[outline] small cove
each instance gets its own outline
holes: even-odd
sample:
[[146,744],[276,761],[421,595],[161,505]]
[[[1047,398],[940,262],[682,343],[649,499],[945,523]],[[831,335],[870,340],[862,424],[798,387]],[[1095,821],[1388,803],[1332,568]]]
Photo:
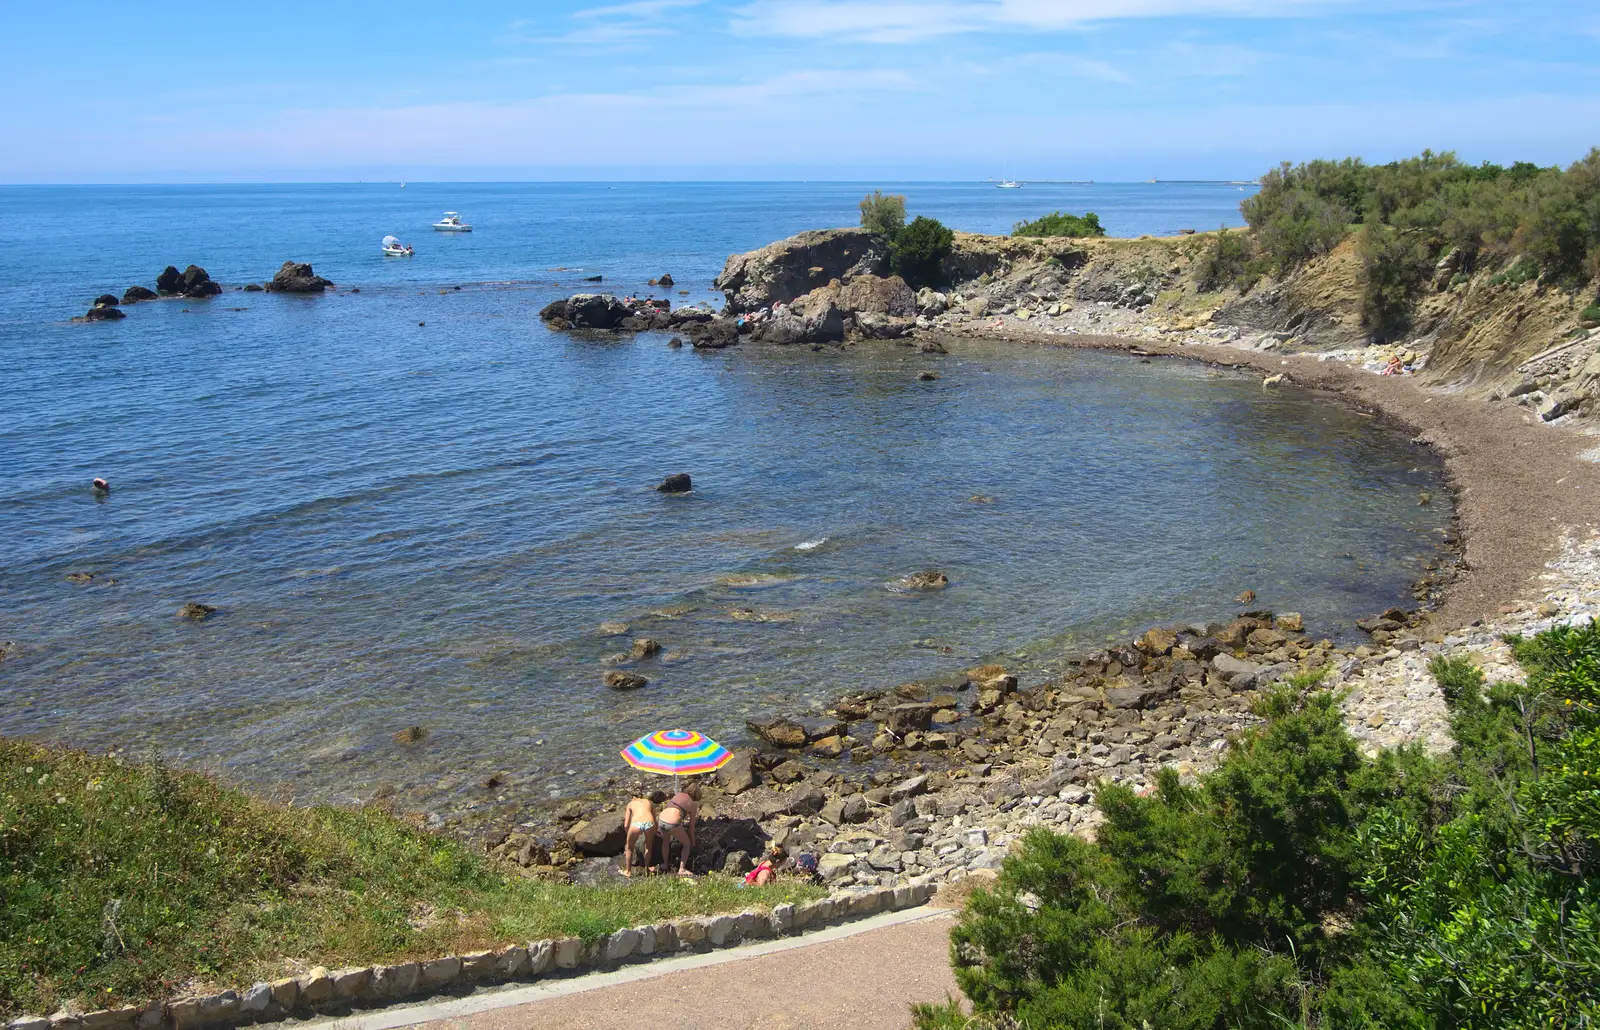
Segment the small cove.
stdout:
[[[1034,670],[1153,624],[1224,616],[1248,587],[1265,607],[1300,610],[1317,635],[1346,632],[1354,618],[1403,602],[1450,530],[1451,506],[1437,461],[1400,431],[1305,390],[1262,390],[1258,377],[1187,362],[965,342],[938,358],[884,343],[827,351],[749,347],[713,354],[669,350],[661,336],[599,340],[548,334],[535,313],[568,282],[403,284],[352,270],[334,276],[364,291],[310,300],[256,295],[143,305],[117,326],[6,327],[6,346],[22,372],[0,438],[10,471],[0,498],[6,608],[0,639],[18,642],[0,673],[0,730],[95,747],[159,748],[172,759],[311,801],[391,798],[404,807],[448,812],[495,799],[481,784],[501,773],[500,794],[531,799],[576,792],[618,771],[617,748],[670,722],[740,744],[747,713],[812,706],[848,690],[944,676],[994,656]],[[625,666],[652,680],[645,690],[618,695],[600,685],[607,659],[641,635],[662,641],[665,655]],[[897,580],[925,568],[950,575],[945,591],[905,592]],[[677,470],[695,476],[693,494],[666,498],[649,487]],[[173,617],[191,599],[223,609],[201,626]],[[391,735],[410,724],[430,730],[421,745],[400,745]],[[102,504],[85,487],[99,473],[115,485]],[[600,635],[606,621],[627,623],[627,635]]]

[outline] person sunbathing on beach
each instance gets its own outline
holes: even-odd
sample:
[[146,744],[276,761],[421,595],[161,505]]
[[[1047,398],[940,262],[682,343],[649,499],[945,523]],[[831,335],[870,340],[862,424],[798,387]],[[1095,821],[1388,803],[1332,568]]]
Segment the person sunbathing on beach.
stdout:
[[1400,356],[1397,354],[1392,356],[1387,364],[1380,374],[1385,375],[1400,375],[1404,374],[1405,370],[1404,364]]
[[772,882],[776,875],[778,867],[783,863],[786,857],[786,851],[779,845],[773,845],[766,854],[761,862],[751,871],[745,875],[744,886],[765,886]]
[[689,865],[696,834],[698,814],[698,786],[692,785],[672,796],[664,805],[659,814],[659,829],[662,835],[661,869],[664,873],[670,866],[671,849],[674,842],[680,844],[679,876],[692,876]]
[[628,804],[624,813],[624,822],[626,829],[625,846],[622,876],[631,878],[632,861],[639,841],[643,839],[643,868],[649,869],[656,836],[656,814],[650,798],[634,797]]

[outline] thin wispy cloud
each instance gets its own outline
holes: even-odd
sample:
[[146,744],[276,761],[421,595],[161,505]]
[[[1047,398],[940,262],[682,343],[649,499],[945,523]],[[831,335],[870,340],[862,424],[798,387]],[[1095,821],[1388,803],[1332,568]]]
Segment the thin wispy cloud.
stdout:
[[531,19],[519,19],[511,25],[511,36],[514,42],[548,45],[585,46],[601,47],[633,43],[675,35],[681,28],[674,17],[704,4],[706,0],[635,0],[631,2],[581,9],[570,14],[565,29],[551,27],[548,23]]
[[845,37],[867,42],[908,43],[964,32],[994,32],[1028,30],[1065,30],[1114,21],[1178,17],[1283,18],[1366,4],[1359,0],[953,0],[924,4],[893,0],[758,0],[734,11],[732,26],[737,32],[805,38]]

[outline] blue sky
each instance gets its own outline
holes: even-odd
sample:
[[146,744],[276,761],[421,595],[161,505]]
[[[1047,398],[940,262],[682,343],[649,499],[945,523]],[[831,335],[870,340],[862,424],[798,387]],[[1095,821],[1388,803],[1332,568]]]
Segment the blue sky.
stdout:
[[1600,6],[1593,0],[1483,3],[1471,0],[648,0],[622,3],[354,3],[173,6],[165,19],[150,5],[3,0],[10,47],[0,66],[0,183],[409,179],[979,179],[999,176],[1112,180],[1252,177],[1278,160],[1356,154],[1383,161],[1427,148],[1457,150],[1467,160],[1569,162],[1600,141]]

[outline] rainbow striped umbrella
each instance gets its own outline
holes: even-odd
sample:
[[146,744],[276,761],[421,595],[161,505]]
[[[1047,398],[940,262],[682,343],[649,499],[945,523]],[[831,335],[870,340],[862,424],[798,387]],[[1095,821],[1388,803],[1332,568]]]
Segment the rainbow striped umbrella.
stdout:
[[666,775],[680,776],[708,773],[716,770],[731,759],[731,753],[713,740],[697,732],[680,729],[656,731],[639,739],[620,752],[627,764],[644,771]]

